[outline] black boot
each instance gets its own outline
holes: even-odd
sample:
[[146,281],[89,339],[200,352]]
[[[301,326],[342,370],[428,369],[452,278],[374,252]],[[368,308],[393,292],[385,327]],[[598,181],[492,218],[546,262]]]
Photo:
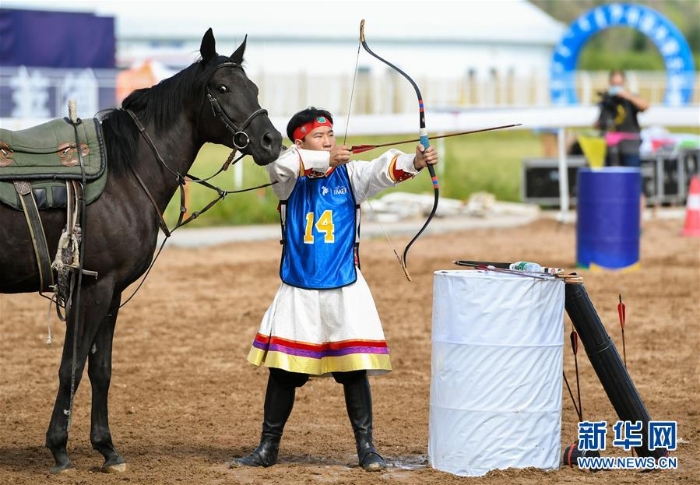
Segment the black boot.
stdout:
[[295,386],[282,385],[271,372],[268,381],[264,406],[264,418],[260,443],[256,449],[248,455],[229,462],[229,466],[239,466],[268,467],[276,464],[280,442],[285,425],[293,407],[295,395]]
[[386,463],[382,457],[378,454],[373,444],[372,429],[372,403],[370,386],[366,374],[349,382],[343,383],[347,410],[354,433],[359,461],[359,465],[366,471],[380,471],[386,469]]

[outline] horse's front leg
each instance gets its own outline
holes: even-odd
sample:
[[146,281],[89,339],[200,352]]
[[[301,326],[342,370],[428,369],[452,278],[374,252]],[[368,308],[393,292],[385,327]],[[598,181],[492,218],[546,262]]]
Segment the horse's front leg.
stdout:
[[73,394],[77,392],[80,383],[88,353],[99,325],[104,319],[112,299],[112,290],[110,285],[104,280],[85,288],[81,292],[77,341],[77,352],[74,352],[76,329],[75,306],[67,316],[67,321],[65,338],[59,372],[59,386],[50,423],[46,435],[45,445],[50,449],[55,461],[55,466],[51,469],[51,473],[58,473],[74,468],[67,452],[68,433],[71,409],[71,387],[73,387]]
[[108,394],[111,380],[112,360],[112,348],[114,332],[121,299],[121,294],[115,296],[107,314],[98,329],[88,356],[88,375],[90,379],[92,390],[91,430],[90,438],[93,448],[101,453],[104,457],[105,461],[101,469],[106,472],[121,472],[126,470],[126,463],[116,450],[113,444],[108,419]]

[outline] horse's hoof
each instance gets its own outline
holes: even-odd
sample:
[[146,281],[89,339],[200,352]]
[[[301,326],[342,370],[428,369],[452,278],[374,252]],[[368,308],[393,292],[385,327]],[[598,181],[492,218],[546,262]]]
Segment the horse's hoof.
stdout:
[[126,471],[127,467],[126,463],[120,463],[122,464],[117,464],[113,465],[105,466],[102,467],[102,471],[106,473],[121,473]]
[[102,472],[107,473],[120,473],[125,472],[127,467],[123,457],[119,456],[115,459],[111,460],[104,463],[101,468]]
[[70,461],[69,463],[61,465],[57,465],[51,468],[50,471],[51,474],[62,474],[69,473],[75,471],[74,465]]
[[365,471],[370,472],[376,472],[383,471],[388,467],[385,461],[377,452],[370,452],[365,455],[360,463],[360,465]]

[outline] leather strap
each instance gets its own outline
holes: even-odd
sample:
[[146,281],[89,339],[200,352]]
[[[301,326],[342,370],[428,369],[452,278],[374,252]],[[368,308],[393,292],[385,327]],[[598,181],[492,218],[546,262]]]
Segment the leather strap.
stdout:
[[157,203],[144,182],[137,172],[135,170],[131,164],[128,164],[129,167],[136,178],[139,184],[142,188],[148,197],[154,208],[158,217],[158,222],[159,226],[166,236],[169,238],[171,234],[164,219],[163,214],[161,213]]
[[26,181],[14,181],[13,183],[18,194],[21,202],[30,233],[39,271],[41,292],[47,292],[51,290],[54,283],[53,273],[46,239],[35,198],[30,183]]

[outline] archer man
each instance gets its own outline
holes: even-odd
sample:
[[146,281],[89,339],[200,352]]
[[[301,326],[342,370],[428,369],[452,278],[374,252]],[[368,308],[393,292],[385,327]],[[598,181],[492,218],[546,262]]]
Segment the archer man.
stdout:
[[392,369],[382,326],[371,292],[359,269],[359,231],[361,202],[414,176],[424,168],[438,162],[436,150],[418,145],[415,154],[408,154],[392,149],[370,162],[350,160],[351,150],[346,146],[336,144],[332,115],[324,110],[310,107],[294,115],[288,123],[287,134],[294,145],[283,153],[277,161],[266,166],[276,195],[280,200],[280,213],[282,229],[281,284],[263,319],[247,359],[256,366],[263,364],[270,369],[263,411],[262,435],[258,447],[248,455],[230,462],[231,466],[270,466],[276,463],[283,430],[294,404],[295,389],[304,385],[311,376],[330,376],[343,385],[347,411],[354,434],[360,466],[368,472],[386,469],[386,463],[373,446],[372,401],[368,375],[384,374]]

